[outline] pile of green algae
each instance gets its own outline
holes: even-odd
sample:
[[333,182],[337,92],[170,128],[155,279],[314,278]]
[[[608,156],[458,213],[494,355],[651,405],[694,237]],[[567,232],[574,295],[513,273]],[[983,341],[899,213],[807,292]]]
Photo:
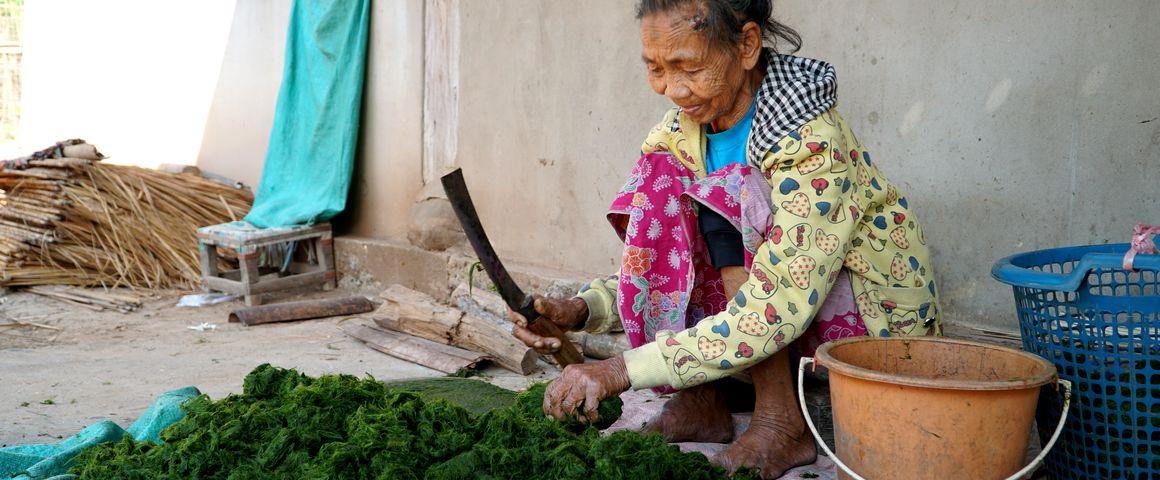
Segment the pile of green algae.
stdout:
[[[162,432],[162,444],[134,442],[131,438],[90,448],[78,456],[70,472],[84,479],[433,479],[624,479],[708,479],[728,477],[723,469],[711,465],[701,453],[682,453],[659,436],[620,431],[602,437],[594,426],[550,420],[541,412],[545,384],[540,384],[517,396],[513,405],[500,408],[477,404],[477,414],[446,400],[455,394],[426,395],[429,401],[414,391],[348,375],[325,375],[314,379],[292,370],[262,365],[245,377],[243,393],[214,401],[203,395],[185,403],[186,417]],[[620,400],[601,402],[599,427],[613,422],[620,413]],[[758,478],[747,471],[732,478]]]

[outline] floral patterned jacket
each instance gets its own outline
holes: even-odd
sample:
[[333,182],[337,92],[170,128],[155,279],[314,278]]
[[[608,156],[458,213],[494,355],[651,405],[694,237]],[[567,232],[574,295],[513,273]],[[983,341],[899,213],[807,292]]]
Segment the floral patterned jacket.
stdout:
[[[776,353],[803,333],[843,267],[849,271],[858,308],[868,331],[878,335],[941,335],[940,315],[929,250],[906,197],[885,178],[875,162],[835,109],[833,67],[820,61],[773,54],[758,99],[758,109],[748,147],[749,159],[768,179],[774,207],[769,231],[754,257],[749,278],[720,314],[708,316],[684,332],[658,331],[656,340],[623,354],[634,389],[665,386],[684,388],[737,373]],[[704,156],[706,140],[704,129],[675,108],[651,131],[643,145],[642,152],[672,152],[699,177],[705,176]],[[616,329],[619,323],[616,305],[618,275],[592,281],[578,293],[588,304],[590,315],[583,329],[598,333]],[[761,321],[770,328],[745,328]]]

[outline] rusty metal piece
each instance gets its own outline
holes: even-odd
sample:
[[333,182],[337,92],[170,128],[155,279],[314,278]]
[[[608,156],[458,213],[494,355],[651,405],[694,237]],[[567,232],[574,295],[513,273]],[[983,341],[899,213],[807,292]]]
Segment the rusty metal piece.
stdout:
[[341,298],[302,301],[242,308],[230,312],[229,322],[240,322],[247,326],[281,322],[286,322],[372,312],[376,305],[365,297],[347,297]]

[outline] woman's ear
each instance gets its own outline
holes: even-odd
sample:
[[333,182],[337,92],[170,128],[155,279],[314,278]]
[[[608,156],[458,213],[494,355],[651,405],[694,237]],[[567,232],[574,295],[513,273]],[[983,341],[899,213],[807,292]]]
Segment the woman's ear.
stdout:
[[739,44],[740,52],[740,59],[745,70],[751,70],[756,67],[760,59],[761,52],[763,47],[763,41],[761,29],[757,23],[752,21],[746,23],[742,28],[741,36]]

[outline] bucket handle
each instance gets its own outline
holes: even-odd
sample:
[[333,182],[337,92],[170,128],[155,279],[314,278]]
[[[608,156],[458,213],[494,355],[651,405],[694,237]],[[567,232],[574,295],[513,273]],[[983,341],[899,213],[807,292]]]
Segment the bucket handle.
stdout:
[[[800,360],[798,376],[798,400],[804,418],[812,434],[825,453],[829,456],[840,469],[855,480],[866,480],[843,463],[824,441],[813,422],[806,405],[804,390],[804,377],[807,365],[816,365],[814,357],[802,357]],[[1064,403],[1062,407],[1061,418],[1051,438],[1036,458],[1029,465],[1004,480],[1019,480],[1036,469],[1043,461],[1054,446],[1062,432],[1068,417],[1072,395],[1072,383],[1065,379],[1058,379],[1058,383],[1064,387]]]

